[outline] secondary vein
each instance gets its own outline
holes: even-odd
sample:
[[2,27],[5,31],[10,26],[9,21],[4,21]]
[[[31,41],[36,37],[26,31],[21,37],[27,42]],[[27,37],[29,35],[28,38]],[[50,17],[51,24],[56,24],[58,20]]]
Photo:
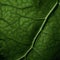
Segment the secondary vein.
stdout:
[[41,32],[45,25],[48,19],[48,18],[51,14],[58,4],[58,2],[56,2],[52,8],[46,16],[39,30],[35,36],[32,42],[32,45],[31,46],[25,54],[21,57],[16,60],[20,60],[26,56],[32,49],[37,38]]

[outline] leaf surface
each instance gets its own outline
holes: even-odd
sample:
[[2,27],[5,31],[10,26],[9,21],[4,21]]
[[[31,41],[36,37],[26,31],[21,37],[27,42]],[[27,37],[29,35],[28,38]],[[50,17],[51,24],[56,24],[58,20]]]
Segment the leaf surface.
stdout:
[[50,17],[48,19],[47,23],[46,23],[44,28],[40,34],[39,34],[38,38],[37,38],[33,48],[27,56],[26,59],[29,60],[38,60],[36,59],[41,60],[60,60],[60,16],[59,18],[60,14],[60,6],[58,6],[56,10],[57,11],[54,11]]
[[[60,7],[56,8],[56,10],[54,14],[51,15],[51,13],[53,13],[53,11],[58,4],[58,1],[56,0],[0,0],[0,57],[1,55],[0,60],[17,60],[21,59],[20,60],[24,58],[26,60],[26,59],[29,60],[34,60],[38,59],[39,60],[49,59],[51,58],[51,54],[52,56],[56,51],[52,54],[52,51],[51,50],[55,51],[54,50],[54,49],[59,50],[57,49],[55,48],[60,46],[58,46],[60,42],[59,39],[60,39],[59,37],[60,35],[59,30],[60,32],[59,28],[59,24],[60,24],[59,18],[60,12],[59,13],[60,8],[58,8]],[[50,50],[49,56],[47,53],[49,52],[49,50],[46,49],[49,49],[50,48]],[[46,24],[47,19],[48,20],[47,24]],[[56,37],[54,40],[53,37]],[[57,43],[56,45],[55,47],[55,43]],[[50,46],[50,44],[51,44],[53,45]],[[45,24],[47,25],[45,26],[44,26]],[[41,28],[45,27],[44,28],[44,29]],[[58,40],[58,42],[55,41]],[[49,20],[48,18],[49,16]],[[57,30],[58,28],[58,32]],[[56,29],[56,33],[55,31]],[[51,39],[51,43],[50,41]],[[51,47],[52,47],[51,49],[50,47]]]

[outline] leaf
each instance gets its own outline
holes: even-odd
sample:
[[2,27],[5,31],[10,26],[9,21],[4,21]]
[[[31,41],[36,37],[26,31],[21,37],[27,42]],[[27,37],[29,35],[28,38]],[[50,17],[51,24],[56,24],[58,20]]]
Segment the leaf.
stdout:
[[[55,7],[58,5],[58,1],[57,0],[0,0],[0,55],[1,57],[0,57],[0,60],[21,60],[22,58],[23,60],[37,60],[38,59],[38,60],[45,60],[46,59],[46,60],[52,59],[51,56],[54,56],[54,54],[56,54],[56,52],[58,52],[59,49],[59,46],[60,46],[60,39],[59,36],[60,36],[59,30],[60,31],[59,26],[60,25],[60,21],[59,20],[60,18],[59,18],[60,12],[59,12],[60,8],[58,7],[58,8]],[[56,11],[54,11],[54,8]],[[53,13],[53,11],[55,12]],[[53,14],[51,14],[52,12]],[[57,16],[55,17],[55,16]],[[56,9],[55,8],[56,8]],[[50,16],[51,15],[51,16]],[[48,18],[49,17],[49,18]],[[48,20],[48,21],[47,20]],[[44,28],[43,27],[44,27]],[[42,28],[43,28],[43,29]],[[54,38],[55,37],[55,38]],[[34,46],[33,45],[34,45]],[[51,48],[52,47],[52,48]],[[57,48],[57,49],[56,48]],[[52,53],[53,52],[53,53]]]
[[41,60],[60,60],[60,16],[59,18],[60,14],[60,7],[59,5],[56,9],[56,12],[55,10],[49,18],[46,24],[45,25],[44,29],[42,31],[39,35],[35,42],[33,49],[32,49],[28,55],[27,54],[26,60],[38,60],[36,59]]

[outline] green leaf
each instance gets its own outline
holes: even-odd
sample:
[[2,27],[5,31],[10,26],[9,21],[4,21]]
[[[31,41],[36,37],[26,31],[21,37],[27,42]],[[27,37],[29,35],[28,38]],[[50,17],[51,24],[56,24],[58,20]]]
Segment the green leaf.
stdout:
[[59,53],[60,47],[59,49],[60,43],[60,27],[59,29],[60,23],[60,19],[59,17],[60,13],[59,9],[60,11],[60,6],[58,4],[60,3],[56,0],[0,0],[0,60],[38,60],[36,59],[41,60],[49,60],[53,59],[54,60],[54,57],[57,55],[55,54],[60,55],[56,53]]
[[26,59],[29,60],[38,60],[36,59],[41,60],[60,60],[60,56],[59,58],[60,54],[60,6],[58,6],[56,10],[57,11],[54,11],[50,17],[48,19],[47,24],[46,22],[45,26],[40,34],[39,34],[37,39],[36,40],[33,48],[27,56]]

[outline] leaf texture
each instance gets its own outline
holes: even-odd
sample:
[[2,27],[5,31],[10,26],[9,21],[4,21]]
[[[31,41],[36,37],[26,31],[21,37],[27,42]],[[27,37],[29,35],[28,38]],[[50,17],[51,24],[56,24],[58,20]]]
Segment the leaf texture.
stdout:
[[40,34],[39,34],[38,38],[37,38],[33,48],[27,56],[26,59],[29,60],[37,60],[38,57],[38,60],[60,60],[60,56],[59,58],[60,54],[60,27],[59,29],[60,25],[60,17],[59,19],[60,13],[60,6],[59,6],[56,11],[53,12],[53,13],[49,18],[44,28]]
[[58,4],[60,3],[56,0],[0,0],[0,60],[38,60],[36,59],[41,60],[48,60],[55,59],[51,57],[55,57],[54,54],[56,55],[56,52],[58,52],[60,48],[59,49],[60,43],[60,31],[59,27],[60,23],[59,18],[60,20],[59,15],[60,17],[60,6]]

